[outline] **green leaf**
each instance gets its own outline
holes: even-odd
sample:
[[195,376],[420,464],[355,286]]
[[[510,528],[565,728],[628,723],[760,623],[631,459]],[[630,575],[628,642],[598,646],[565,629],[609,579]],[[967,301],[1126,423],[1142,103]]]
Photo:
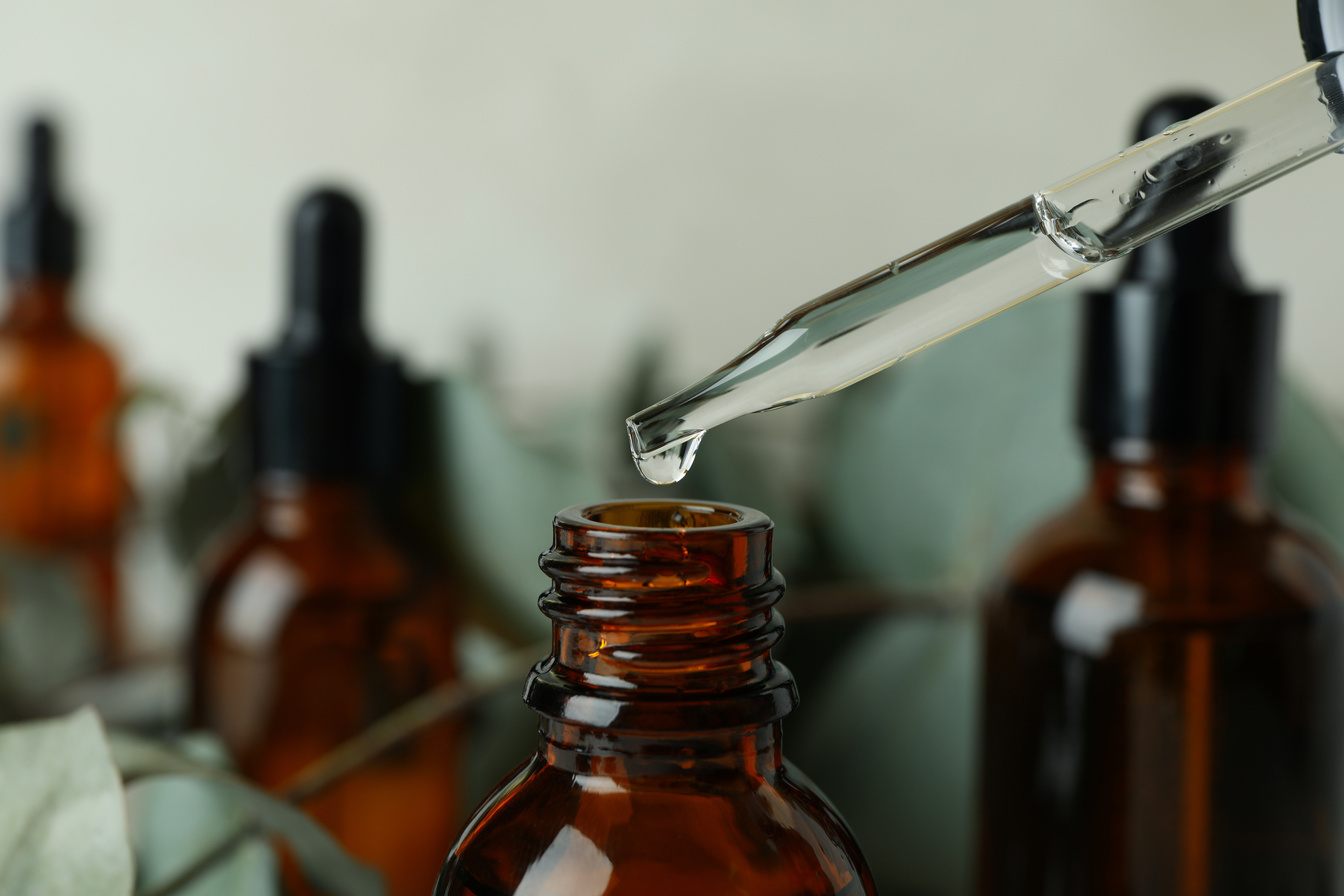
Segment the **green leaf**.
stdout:
[[[212,783],[184,777],[163,777],[140,780],[127,789],[137,869],[136,894],[152,893],[163,887],[221,843],[234,840],[236,832],[249,823],[246,811],[230,794]],[[278,860],[269,840],[254,834],[237,843],[206,870],[173,892],[175,896],[280,896]]]
[[120,896],[131,892],[133,872],[121,783],[110,757],[100,721],[92,711],[85,709],[56,720],[0,728],[0,792],[4,792],[4,809],[0,813],[0,896]]
[[1081,490],[1085,467],[1071,430],[1077,302],[1067,291],[1057,290],[979,325],[831,398],[831,422],[825,435],[820,467],[821,527],[835,570],[846,579],[882,583],[908,592],[972,594],[1022,530]]
[[202,550],[240,510],[247,498],[248,447],[245,424],[246,410],[241,400],[233,400],[219,415],[212,428],[197,439],[182,464],[183,474],[174,491],[166,488],[161,511],[169,540],[175,552],[184,563],[191,563]]
[[973,613],[958,612],[944,615],[892,616],[871,621],[836,657],[832,674],[803,691],[802,725],[785,722],[785,751],[838,808],[854,832],[869,861],[881,892],[955,896],[969,894],[973,864],[973,793],[978,672],[978,636]]
[[[162,831],[164,822],[171,824],[173,819],[214,817],[220,821],[215,830],[200,830],[196,843],[142,844],[138,852],[151,857],[145,862],[156,883],[176,875],[219,842],[251,825],[258,832],[280,838],[292,853],[310,884],[330,896],[382,896],[385,890],[380,873],[352,859],[329,834],[302,811],[210,763],[141,738],[118,733],[111,742],[117,765],[133,792],[147,786],[171,785],[170,790],[162,790],[147,803],[140,802],[139,821],[145,832]],[[252,888],[275,878],[272,864],[256,845],[248,845],[248,849],[199,884],[201,889],[183,890],[197,896],[263,892]],[[141,881],[142,892],[149,883]]]
[[450,377],[438,384],[437,411],[445,437],[439,458],[442,501],[448,508],[452,536],[457,544],[456,555],[472,565],[471,574],[484,585],[488,602],[479,609],[494,615],[518,637],[531,641],[549,631],[549,623],[537,609],[537,598],[550,584],[537,567],[537,557],[552,543],[552,520],[557,511],[574,504],[595,501],[604,493],[600,480],[588,470],[580,458],[561,448],[527,443],[501,421],[484,390],[471,380]]
[[58,559],[8,548],[0,549],[0,694],[8,704],[34,715],[58,687],[96,670],[100,657],[98,637],[90,609],[91,599],[75,567]]
[[1277,499],[1301,521],[1305,521],[1329,542],[1338,555],[1344,556],[1344,441],[1337,421],[1330,419],[1300,384],[1288,382],[1281,385],[1277,397],[1277,435],[1267,471],[1268,486]]

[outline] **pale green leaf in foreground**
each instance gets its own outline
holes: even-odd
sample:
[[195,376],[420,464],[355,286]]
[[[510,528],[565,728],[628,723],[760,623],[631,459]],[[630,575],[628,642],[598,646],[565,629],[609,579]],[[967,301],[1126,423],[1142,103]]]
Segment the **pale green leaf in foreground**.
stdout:
[[[201,762],[151,741],[119,734],[113,739],[113,754],[129,787],[173,785],[172,799],[184,801],[176,807],[187,816],[199,816],[201,807],[213,807],[220,817],[238,819],[235,831],[240,831],[250,824],[257,833],[272,835],[283,840],[313,886],[330,896],[381,896],[386,891],[379,872],[352,859],[322,827],[297,808],[208,763]],[[268,865],[246,844],[241,859],[247,867],[231,866],[229,876],[238,875],[237,880],[246,880]],[[231,834],[223,830],[202,844],[198,856]],[[206,889],[181,891],[193,893],[228,893],[221,882]],[[191,864],[191,858],[184,856],[174,873]],[[158,811],[172,808],[172,802],[161,804]],[[248,890],[250,896],[258,891]]]
[[109,754],[101,723],[94,711],[83,709],[60,719],[10,726],[0,729],[0,793],[4,793],[4,807],[0,814],[0,896],[125,896],[131,892],[133,873],[121,780]]

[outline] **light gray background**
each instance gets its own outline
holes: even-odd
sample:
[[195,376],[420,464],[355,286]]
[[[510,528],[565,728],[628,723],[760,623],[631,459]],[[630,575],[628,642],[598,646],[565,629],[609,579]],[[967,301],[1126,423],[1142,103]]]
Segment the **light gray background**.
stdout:
[[[726,360],[790,307],[1124,147],[1136,109],[1156,91],[1175,85],[1202,87],[1229,99],[1301,64],[1293,4],[1285,0],[1039,0],[947,2],[643,2],[374,0],[8,0],[0,10],[0,125],[11,130],[37,102],[52,104],[68,127],[72,186],[90,229],[83,292],[90,316],[121,345],[133,376],[176,383],[199,408],[224,399],[238,383],[240,351],[268,339],[279,321],[283,215],[302,186],[331,177],[359,187],[374,218],[373,316],[382,341],[402,347],[425,369],[460,368],[479,335],[496,341],[507,397],[522,407],[622,372],[641,337],[654,332],[678,340],[671,378],[689,379]],[[1336,275],[1343,250],[1344,159],[1330,157],[1237,203],[1247,272],[1257,286],[1281,286],[1291,298],[1285,349],[1289,365],[1334,407],[1344,406],[1344,285]],[[12,184],[14,141],[0,133],[0,185]]]

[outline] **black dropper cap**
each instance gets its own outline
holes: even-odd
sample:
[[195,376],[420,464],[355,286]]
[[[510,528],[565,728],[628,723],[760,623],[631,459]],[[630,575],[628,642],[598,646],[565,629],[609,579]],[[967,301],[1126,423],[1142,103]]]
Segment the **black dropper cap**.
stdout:
[[272,349],[252,354],[249,365],[249,396],[255,472],[283,472],[323,481],[373,481],[388,476],[397,462],[403,377],[399,360],[375,350],[364,327],[364,221],[359,206],[350,194],[324,187],[302,198],[291,219],[290,312],[279,342]]
[[34,118],[27,127],[23,139],[24,177],[18,195],[8,209],[5,220],[5,267],[10,280],[22,280],[40,277],[67,279],[73,275],[76,267],[77,225],[72,215],[62,202],[57,192],[57,157],[56,134],[50,122],[42,118]]
[[1299,31],[1307,60],[1315,59],[1328,52],[1344,50],[1344,0],[1297,0]]
[[[1133,250],[1114,289],[1086,294],[1078,422],[1088,442],[1098,451],[1119,440],[1139,439],[1177,448],[1239,448],[1262,451],[1271,436],[1279,302],[1278,294],[1248,291],[1232,257],[1229,209],[1223,207]],[[1215,105],[1206,96],[1185,94],[1163,97],[1143,113],[1139,140]],[[1217,138],[1205,146],[1191,146],[1197,152],[1218,153]],[[1147,201],[1164,201],[1160,192]]]

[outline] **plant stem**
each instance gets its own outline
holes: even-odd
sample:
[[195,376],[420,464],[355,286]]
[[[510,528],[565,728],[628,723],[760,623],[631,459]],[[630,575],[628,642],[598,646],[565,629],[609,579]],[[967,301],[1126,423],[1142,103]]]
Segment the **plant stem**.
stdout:
[[[408,702],[308,765],[275,790],[276,795],[291,803],[300,804],[430,725],[446,720],[468,709],[487,696],[519,680],[536,659],[549,651],[550,644],[538,644],[519,649],[507,654],[493,671],[474,680],[443,684]],[[239,826],[169,879],[138,896],[170,896],[193,882],[249,839],[264,832],[254,819]]]

